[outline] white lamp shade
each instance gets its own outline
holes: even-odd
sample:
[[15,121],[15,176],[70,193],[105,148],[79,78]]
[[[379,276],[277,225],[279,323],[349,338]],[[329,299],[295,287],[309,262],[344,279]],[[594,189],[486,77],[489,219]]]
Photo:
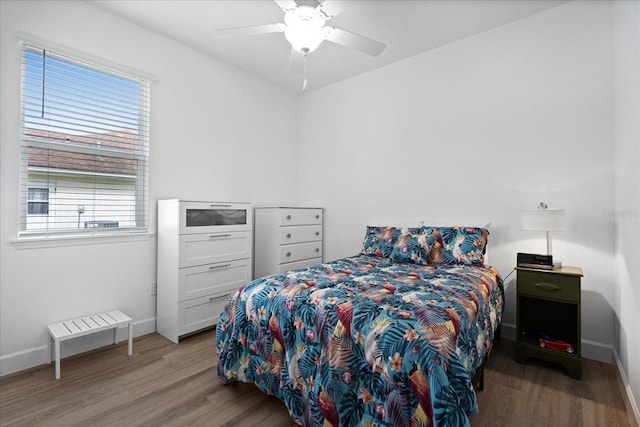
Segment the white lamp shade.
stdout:
[[294,49],[301,53],[306,54],[313,52],[322,42],[325,38],[324,33],[319,30],[315,31],[308,31],[305,27],[288,26],[285,30],[285,37],[290,43]]
[[565,229],[564,225],[565,209],[531,209],[529,210],[523,210],[521,218],[521,227],[523,230],[544,231],[561,231]]
[[300,6],[294,11],[286,12],[284,19],[287,26],[284,32],[285,37],[291,44],[294,49],[304,54],[312,53],[322,42],[326,38],[327,30],[324,26],[325,21],[320,18],[315,11],[315,8],[307,6]]

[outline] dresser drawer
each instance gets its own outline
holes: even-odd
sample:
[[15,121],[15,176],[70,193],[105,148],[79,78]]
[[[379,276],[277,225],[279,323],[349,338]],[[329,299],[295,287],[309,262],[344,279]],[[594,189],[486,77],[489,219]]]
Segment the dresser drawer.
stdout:
[[208,233],[251,230],[253,221],[253,210],[252,205],[245,203],[209,202],[184,201],[179,204],[179,234],[189,234]]
[[322,209],[288,208],[283,208],[279,210],[280,218],[280,226],[301,225],[322,224],[322,218],[323,214]]
[[280,246],[280,264],[288,263],[306,259],[322,257],[322,242],[318,241],[316,242],[312,242],[287,245]]
[[318,258],[313,258],[289,263],[281,264],[279,266],[279,274],[286,272],[290,270],[302,269],[317,265],[322,263],[322,257]]
[[178,304],[178,336],[197,331],[201,329],[213,326],[218,322],[220,315],[224,309],[226,304],[235,291],[230,291],[222,293],[203,297],[182,302]]
[[522,271],[518,271],[518,277],[517,282],[518,290],[518,294],[522,296],[529,296],[571,302],[580,302],[580,278],[575,276],[553,274],[541,272]]
[[251,263],[249,259],[225,262],[179,269],[178,300],[183,301],[216,293],[223,293],[230,290],[234,291],[248,283],[251,279]]
[[241,232],[213,233],[200,234],[181,235],[179,239],[179,268],[194,266],[247,258],[251,257],[252,252],[252,233],[249,231]]
[[279,231],[280,237],[280,244],[290,244],[323,240],[322,239],[322,225],[311,225],[307,226],[301,226],[281,227]]

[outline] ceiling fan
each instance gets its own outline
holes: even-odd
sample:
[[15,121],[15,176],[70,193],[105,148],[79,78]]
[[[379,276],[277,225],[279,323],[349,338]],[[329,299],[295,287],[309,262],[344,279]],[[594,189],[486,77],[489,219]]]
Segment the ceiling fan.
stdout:
[[284,11],[284,23],[275,23],[213,30],[214,37],[223,38],[256,35],[269,33],[284,32],[284,36],[292,46],[288,69],[288,73],[296,73],[305,71],[305,57],[316,49],[325,40],[375,56],[383,52],[386,47],[384,43],[336,27],[325,25],[327,21],[333,18],[352,5],[358,2],[357,0],[324,0],[314,7],[307,4],[316,2],[305,2],[299,0],[300,4],[293,0],[273,0]]

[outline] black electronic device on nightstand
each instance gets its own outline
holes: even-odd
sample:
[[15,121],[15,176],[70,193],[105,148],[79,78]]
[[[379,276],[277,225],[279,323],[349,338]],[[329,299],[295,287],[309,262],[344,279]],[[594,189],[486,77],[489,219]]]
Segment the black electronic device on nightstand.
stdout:
[[545,255],[526,253],[517,253],[517,267],[533,268],[549,270],[553,269],[553,259],[552,255]]

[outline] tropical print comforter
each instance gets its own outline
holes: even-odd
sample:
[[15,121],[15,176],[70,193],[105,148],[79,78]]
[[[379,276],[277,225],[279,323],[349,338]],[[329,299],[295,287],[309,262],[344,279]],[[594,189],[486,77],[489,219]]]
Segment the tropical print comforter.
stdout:
[[218,376],[222,383],[247,382],[283,400],[296,424],[308,426],[469,426],[468,416],[478,412],[472,377],[490,351],[495,332],[501,321],[503,302],[502,280],[494,268],[480,265],[416,264],[391,261],[385,258],[360,255],[304,269],[258,279],[238,291],[228,303],[217,325]]

